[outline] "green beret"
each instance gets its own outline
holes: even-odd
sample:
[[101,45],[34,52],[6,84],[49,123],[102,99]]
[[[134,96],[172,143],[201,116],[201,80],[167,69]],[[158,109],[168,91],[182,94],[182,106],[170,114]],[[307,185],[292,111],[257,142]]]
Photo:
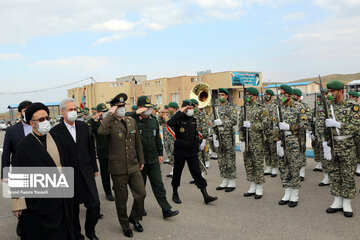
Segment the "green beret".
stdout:
[[326,93],[328,93],[328,89],[326,88],[325,88],[322,90]]
[[179,107],[177,103],[175,102],[170,102],[169,105],[169,107],[176,109],[180,108]]
[[103,103],[99,103],[101,104],[98,104],[96,110],[99,112],[105,112],[109,110],[107,106]]
[[182,105],[182,107],[188,106],[192,106],[195,107],[195,104],[190,100],[183,100]]
[[293,92],[293,94],[301,97],[302,95],[302,91],[299,89],[294,89]]
[[199,105],[199,102],[195,99],[191,99],[191,100],[195,105]]
[[259,91],[255,88],[254,87],[250,87],[246,89],[246,92],[248,92],[254,95],[258,96],[259,95]]
[[321,94],[319,92],[317,95],[317,98],[321,98]]
[[354,91],[350,91],[349,94],[350,95],[354,97],[360,97],[360,94],[359,93]]
[[169,108],[169,105],[165,105],[164,108],[167,109]]
[[137,105],[138,106],[148,107],[152,107],[155,105],[151,104],[150,99],[150,98],[146,96],[141,96],[138,98]]
[[280,85],[280,89],[284,90],[286,93],[292,95],[293,93],[293,91],[291,87],[285,84],[281,84],[283,85]]
[[223,88],[219,88],[218,92],[220,93],[224,93],[228,95],[229,95],[229,93],[227,89]]
[[132,110],[137,110],[137,106],[135,105],[133,105],[132,108]]
[[329,89],[340,90],[344,88],[344,83],[340,81],[335,80],[333,81],[332,81],[327,84],[327,88]]
[[97,110],[97,108],[96,107],[92,107],[91,110]]
[[266,92],[268,94],[272,96],[274,96],[275,95],[273,91],[271,89],[267,89]]
[[91,110],[87,107],[83,108],[86,110]]
[[156,105],[155,104],[152,108],[156,110],[158,110],[158,106]]

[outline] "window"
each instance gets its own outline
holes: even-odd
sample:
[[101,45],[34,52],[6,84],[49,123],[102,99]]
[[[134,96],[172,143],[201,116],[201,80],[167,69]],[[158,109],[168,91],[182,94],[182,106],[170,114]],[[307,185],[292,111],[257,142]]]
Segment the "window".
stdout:
[[110,87],[113,88],[114,86],[113,82],[112,84],[111,82]]
[[194,82],[195,79],[193,78],[191,78],[191,82]]
[[172,100],[173,102],[177,102],[178,104],[179,100],[179,93],[172,93]]
[[154,96],[156,97],[156,104],[158,105],[162,105],[162,95],[161,94],[159,95]]
[[203,82],[203,78],[200,78],[200,82]]
[[123,87],[123,83],[120,83],[120,87]]

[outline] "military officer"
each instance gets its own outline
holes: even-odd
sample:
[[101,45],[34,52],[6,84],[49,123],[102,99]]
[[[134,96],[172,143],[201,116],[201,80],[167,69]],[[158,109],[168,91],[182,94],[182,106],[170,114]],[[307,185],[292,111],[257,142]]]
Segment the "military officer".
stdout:
[[[163,162],[165,163],[163,164],[170,164],[170,158],[172,158],[172,156],[173,150],[172,152],[173,146],[173,137],[169,131],[169,130],[167,127],[166,123],[169,118],[169,105],[165,105],[164,108],[164,109],[160,114],[158,119],[159,123],[159,124],[162,128],[163,136],[163,140],[164,146],[167,156],[167,160]],[[173,170],[166,176],[168,177],[172,177],[173,175]]]
[[218,197],[209,196],[206,189],[207,185],[206,180],[202,177],[199,165],[198,155],[199,149],[199,133],[197,129],[197,123],[194,117],[194,103],[189,100],[184,100],[182,104],[182,108],[166,123],[174,129],[176,138],[174,146],[174,175],[172,180],[173,194],[172,198],[175,203],[180,204],[181,202],[178,192],[178,188],[180,184],[181,175],[186,161],[190,172],[195,182],[196,186],[200,189],[204,199],[205,204],[215,201]]
[[[356,138],[355,140],[356,146],[357,158],[356,163],[357,165],[355,174],[357,175],[355,176],[360,176],[360,138]],[[357,103],[359,102],[360,93],[352,91],[350,92],[349,93],[349,100],[353,101]]]
[[[339,81],[332,81],[327,84],[329,105],[329,119],[325,119],[325,114],[321,115],[324,117],[319,120],[322,124],[323,127],[319,129],[320,140],[322,143],[324,150],[324,158],[329,161],[327,165],[329,177],[330,177],[330,193],[334,196],[334,200],[331,206],[325,211],[328,213],[334,213],[342,210],[345,217],[353,217],[353,212],[351,206],[351,199],[355,198],[356,192],[354,175],[355,171],[356,151],[356,147],[354,139],[359,135],[360,120],[359,113],[359,104],[344,98],[344,83]],[[328,132],[332,130],[333,138],[331,141]]]
[[293,91],[290,86],[284,84],[280,86],[281,92],[281,105],[282,122],[279,122],[279,131],[280,139],[277,143],[277,152],[279,156],[279,164],[280,176],[285,193],[278,205],[288,205],[290,207],[296,207],[298,203],[299,190],[301,186],[300,181],[300,170],[303,159],[302,154],[300,151],[300,147],[298,138],[300,130],[306,128],[308,123],[306,113],[306,111],[300,103],[293,101],[292,97]]
[[[246,89],[246,96],[244,96],[244,106],[240,109],[239,122],[238,120],[239,128],[240,148],[244,155],[244,162],[247,178],[250,183],[250,189],[243,195],[247,197],[255,195],[255,199],[261,199],[263,194],[263,185],[265,182],[263,171],[264,171],[264,142],[263,135],[264,131],[268,126],[269,115],[266,109],[261,104],[257,102],[257,98],[260,92],[255,88],[251,87]],[[244,107],[246,107],[246,119],[244,113]]]
[[[305,179],[305,174],[306,158],[306,154],[305,156],[306,150],[306,130],[308,129],[301,129],[299,133],[299,137],[300,151],[302,153],[303,159],[301,166],[300,173],[300,177],[301,181],[304,181]],[[311,111],[307,103],[303,102],[302,99],[302,91],[299,89],[293,89],[293,100],[301,104],[303,110],[307,116],[308,122],[311,118]],[[309,126],[310,126],[309,122],[308,125]]]
[[131,107],[132,112],[136,112],[137,108],[137,106],[136,105],[132,105],[132,109]]
[[92,107],[91,110],[92,114],[91,112],[91,116],[94,116],[97,112],[97,108],[96,107]]
[[265,130],[265,141],[264,148],[266,168],[264,172],[264,175],[271,175],[271,177],[276,177],[277,175],[278,163],[278,157],[276,153],[276,142],[275,137],[276,133],[276,129],[277,119],[276,121],[277,115],[277,106],[274,102],[273,99],[275,94],[274,93],[271,89],[267,89],[265,93],[264,99],[265,101],[264,106],[269,114],[269,119],[268,123],[269,125]]
[[156,117],[151,114],[153,105],[150,100],[147,96],[139,96],[137,103],[138,110],[134,113],[128,113],[128,115],[134,118],[138,126],[141,138],[145,160],[145,164],[142,172],[144,183],[146,184],[147,177],[149,178],[152,189],[156,199],[162,210],[163,216],[165,218],[173,217],[179,213],[177,210],[173,211],[171,206],[168,202],[166,198],[166,191],[163,184],[160,166],[160,163],[162,163],[163,157],[163,147],[160,135],[159,129],[159,125]]
[[215,106],[214,121],[214,128],[218,129],[219,137],[215,133],[213,137],[214,146],[218,149],[218,160],[220,175],[223,179],[222,183],[215,189],[220,190],[225,189],[226,192],[232,192],[236,187],[236,166],[235,143],[235,134],[234,127],[237,123],[237,113],[235,107],[228,101],[229,94],[228,90],[224,88],[219,88],[218,92],[219,104]]
[[109,160],[109,145],[107,136],[102,135],[98,134],[98,130],[103,120],[104,114],[106,112],[110,109],[103,103],[99,103],[96,109],[96,112],[88,122],[89,125],[95,138],[97,154],[99,160],[100,166],[100,172],[101,176],[102,184],[106,197],[107,201],[113,201],[115,200],[112,194],[110,177],[108,164]]
[[[98,134],[107,136],[109,140],[109,169],[113,182],[113,187],[115,194],[115,202],[119,221],[125,236],[132,238],[133,234],[129,226],[129,221],[133,224],[135,229],[139,232],[143,232],[143,228],[139,222],[142,218],[144,210],[145,189],[143,179],[140,171],[144,168],[144,157],[142,149],[142,145],[138,128],[135,120],[130,117],[125,116],[126,111],[125,104],[128,96],[124,93],[120,93],[110,101],[111,107],[108,114],[103,120],[98,130]],[[128,218],[127,211],[128,185],[134,198],[134,201],[130,216]]]

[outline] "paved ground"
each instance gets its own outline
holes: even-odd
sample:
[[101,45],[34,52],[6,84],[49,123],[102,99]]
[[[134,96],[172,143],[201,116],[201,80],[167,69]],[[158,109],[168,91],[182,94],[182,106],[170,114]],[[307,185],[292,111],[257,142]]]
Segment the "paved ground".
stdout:
[[[206,239],[293,239],[325,239],[329,240],[336,239],[360,239],[360,197],[353,200],[354,217],[348,220],[340,213],[329,215],[324,211],[332,202],[328,187],[317,187],[318,182],[322,180],[322,174],[312,171],[314,164],[313,159],[308,159],[307,174],[300,191],[300,201],[298,207],[291,209],[286,206],[279,206],[278,202],[283,194],[279,177],[275,178],[266,177],[267,182],[264,187],[264,196],[260,201],[252,198],[244,198],[243,193],[249,188],[245,176],[241,152],[237,154],[238,178],[237,183],[237,189],[231,193],[219,192],[214,189],[221,181],[216,160],[212,162],[207,176],[209,193],[218,196],[219,200],[208,206],[204,204],[200,193],[195,186],[188,183],[190,179],[189,172],[185,168],[179,193],[183,202],[180,206],[171,202],[171,192],[170,179],[165,177],[171,168],[167,165],[162,165],[164,183],[168,192],[167,196],[174,209],[178,209],[181,213],[171,220],[163,220],[160,209],[152,193],[151,188],[147,185],[146,207],[148,214],[141,223],[145,229],[143,233],[134,233],[134,239],[195,239],[199,240]],[[126,239],[123,235],[117,219],[114,202],[107,202],[98,178],[97,180],[100,194],[102,213],[106,216],[97,224],[97,234],[100,239],[110,240],[115,239]],[[0,226],[1,240],[16,239],[15,233],[16,219],[10,214],[10,200],[0,198]],[[3,133],[0,133],[0,145],[2,147]],[[84,219],[84,209],[82,209],[80,218]],[[360,187],[360,178],[357,178],[357,183]]]

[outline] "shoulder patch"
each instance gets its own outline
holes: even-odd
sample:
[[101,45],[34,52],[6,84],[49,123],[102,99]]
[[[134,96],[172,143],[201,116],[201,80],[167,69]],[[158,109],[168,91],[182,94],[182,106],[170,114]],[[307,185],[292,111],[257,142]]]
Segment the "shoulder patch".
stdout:
[[353,107],[353,111],[358,112],[359,111],[359,107],[356,105],[354,106]]
[[205,117],[203,120],[204,124],[206,121]]
[[306,110],[305,109],[301,109],[301,113],[304,114],[306,113]]
[[359,114],[355,114],[354,117],[356,119],[360,118],[359,117]]
[[310,112],[311,112],[311,110],[308,106],[307,111]]
[[301,119],[302,121],[306,121],[306,116],[302,116]]

